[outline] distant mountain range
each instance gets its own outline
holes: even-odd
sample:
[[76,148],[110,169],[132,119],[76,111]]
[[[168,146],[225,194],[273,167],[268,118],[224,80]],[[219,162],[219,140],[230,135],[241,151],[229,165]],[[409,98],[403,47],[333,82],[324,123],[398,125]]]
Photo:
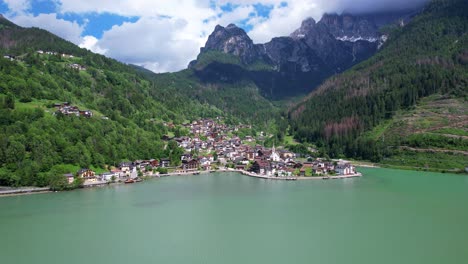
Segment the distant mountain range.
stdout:
[[[197,60],[191,62],[189,66],[203,82],[234,82],[247,79],[253,81],[260,89],[262,95],[271,99],[281,99],[306,94],[332,75],[343,71],[375,54],[385,41],[387,36],[381,31],[382,27],[390,25],[403,25],[407,23],[415,12],[411,11],[363,15],[341,14],[325,14],[319,22],[311,18],[304,20],[300,28],[296,30],[288,37],[277,37],[264,44],[254,44],[245,31],[233,24],[224,27],[217,25],[205,45],[201,50]],[[232,55],[234,58],[225,58]]]

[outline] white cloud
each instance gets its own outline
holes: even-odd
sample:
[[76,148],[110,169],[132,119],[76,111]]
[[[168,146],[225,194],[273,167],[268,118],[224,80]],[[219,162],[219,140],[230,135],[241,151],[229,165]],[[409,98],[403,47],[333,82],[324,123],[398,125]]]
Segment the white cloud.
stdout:
[[104,12],[118,14],[124,16],[152,16],[161,15],[173,17],[184,17],[191,18],[208,17],[214,15],[213,11],[210,7],[210,0],[173,0],[169,1],[165,0],[121,0],[117,1],[113,0],[82,0],[78,1],[74,0],[58,0],[60,3],[60,12],[81,13],[91,12],[104,13]]
[[82,40],[81,36],[84,29],[84,25],[80,25],[76,22],[72,22],[62,19],[57,18],[57,14],[52,13],[50,14],[39,14],[38,16],[34,16],[30,14],[24,14],[15,16],[9,19],[15,23],[23,27],[39,27],[47,30],[59,36],[76,44],[80,44]]
[[[347,10],[362,11],[376,10],[384,8],[397,8],[411,4],[424,2],[428,0],[280,0],[157,0],[53,0],[57,5],[57,12],[62,14],[69,13],[83,15],[86,22],[86,16],[91,13],[110,13],[128,17],[133,16],[140,17],[135,23],[127,22],[119,26],[115,26],[105,32],[100,39],[92,36],[82,36],[86,25],[80,25],[76,23],[57,18],[56,14],[42,14],[35,16],[24,12],[30,8],[30,0],[3,0],[10,8],[8,15],[16,23],[22,26],[37,26],[48,30],[83,47],[119,60],[144,66],[156,72],[181,70],[186,67],[190,60],[195,59],[199,51],[214,28],[218,24],[225,26],[231,23],[246,22],[252,28],[248,33],[255,43],[264,43],[274,37],[288,35],[298,28],[303,20],[308,17],[312,17],[317,20],[326,12]],[[254,4],[261,4],[271,7],[268,18],[256,13]],[[222,11],[221,7],[229,2],[235,8],[229,12]]]
[[120,26],[115,26],[104,34],[97,44],[103,49],[107,50],[106,55],[126,62],[144,66],[156,72],[171,71],[181,69],[186,67],[189,59],[196,57],[200,43],[199,39],[187,32],[188,25],[187,21],[180,19],[173,19],[157,17],[150,17],[148,18],[142,18],[134,23],[125,23]]
[[30,8],[31,5],[30,0],[3,0],[7,5],[11,14],[12,13],[18,14],[22,13],[26,10]]
[[82,41],[79,46],[82,48],[84,48],[90,50],[95,53],[104,54],[107,52],[107,49],[105,49],[101,48],[98,44],[98,40],[97,38],[93,36],[88,35],[84,37],[83,37]]
[[[81,46],[97,52],[104,52],[105,55],[129,63],[140,65],[156,72],[174,71],[186,68],[189,62],[197,57],[200,48],[204,45],[208,36],[217,24],[222,24],[226,25],[233,22],[238,22],[247,18],[255,9],[251,6],[242,6],[230,12],[221,14],[220,9],[210,9],[211,11],[203,15],[194,15],[185,17],[180,15],[170,17],[168,16],[143,16],[136,22],[126,22],[119,26],[114,26],[103,34],[102,38],[98,40],[87,36]],[[191,9],[204,8],[211,8],[208,6],[192,6]]]
[[270,38],[281,36],[287,36],[292,33],[295,29],[299,28],[303,20],[309,17],[319,20],[324,13],[334,10],[333,5],[334,1],[318,0],[313,1],[301,0],[289,0],[286,5],[281,5],[282,0],[277,2],[274,6],[270,13],[268,18],[256,17],[248,21],[253,27],[249,34],[249,36],[253,39],[255,43],[263,43],[272,39]]

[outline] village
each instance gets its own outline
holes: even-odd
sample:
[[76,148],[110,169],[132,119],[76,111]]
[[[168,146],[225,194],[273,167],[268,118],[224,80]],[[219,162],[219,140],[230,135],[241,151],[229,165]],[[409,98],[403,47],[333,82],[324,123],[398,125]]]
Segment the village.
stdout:
[[[70,54],[60,53],[53,51],[49,51],[37,50],[36,53],[40,56],[57,56],[66,59],[71,59],[75,58],[75,56]],[[4,53],[3,58],[9,60],[13,62],[20,62],[24,61],[21,59],[26,55],[17,56],[9,54],[5,54]],[[85,71],[87,68],[84,66],[80,64],[76,63],[71,63],[66,65],[68,67],[75,70],[81,71]]]
[[[240,129],[250,127],[245,125],[229,126],[213,119],[203,119],[181,125],[188,131],[190,136],[173,137],[165,136],[164,140],[177,142],[178,147],[182,148],[185,152],[180,157],[179,165],[172,164],[169,158],[130,161],[122,162],[117,166],[113,167],[107,172],[97,174],[90,169],[86,168],[81,169],[75,174],[70,173],[65,175],[71,184],[75,177],[82,178],[86,185],[94,185],[112,182],[121,182],[132,183],[140,180],[144,177],[157,177],[175,175],[196,174],[220,171],[230,171],[239,172],[246,175],[260,178],[284,180],[344,178],[361,176],[349,162],[327,160],[319,158],[303,157],[299,154],[294,153],[285,149],[267,148],[256,143],[256,136],[246,136],[242,139],[235,133]],[[169,128],[175,128],[172,123],[164,123]],[[265,137],[262,132],[259,138]]]

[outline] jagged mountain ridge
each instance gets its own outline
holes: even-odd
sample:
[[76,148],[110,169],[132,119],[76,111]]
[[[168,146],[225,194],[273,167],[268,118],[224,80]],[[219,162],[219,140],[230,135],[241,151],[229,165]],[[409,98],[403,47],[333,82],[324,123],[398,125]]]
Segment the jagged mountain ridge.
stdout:
[[[262,95],[268,98],[276,99],[308,93],[325,79],[332,75],[343,71],[373,55],[387,38],[380,31],[380,27],[393,23],[402,23],[410,18],[410,11],[396,13],[360,15],[342,14],[325,14],[318,23],[312,17],[303,21],[300,28],[287,37],[277,37],[264,44],[255,44],[245,31],[233,24],[223,27],[218,25],[208,39],[205,46],[200,51],[198,58],[189,64],[189,68],[193,68],[203,82],[227,82],[242,79],[252,80],[260,89]],[[200,67],[199,63],[209,52],[219,52],[237,57],[240,61],[237,65],[221,65],[216,58],[210,63],[205,63]]]

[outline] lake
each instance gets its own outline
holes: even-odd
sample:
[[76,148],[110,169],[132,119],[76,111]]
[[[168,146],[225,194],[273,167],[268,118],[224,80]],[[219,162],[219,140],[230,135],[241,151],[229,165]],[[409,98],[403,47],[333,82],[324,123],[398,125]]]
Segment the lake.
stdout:
[[357,263],[361,264],[390,263],[468,263],[468,176],[370,168],[361,168],[364,177],[341,180],[293,181],[275,181],[252,178],[235,173],[218,173],[190,176],[177,176],[151,180],[141,183],[64,192],[0,198],[0,261],[5,264],[80,263],[202,263],[206,264],[255,263]]

